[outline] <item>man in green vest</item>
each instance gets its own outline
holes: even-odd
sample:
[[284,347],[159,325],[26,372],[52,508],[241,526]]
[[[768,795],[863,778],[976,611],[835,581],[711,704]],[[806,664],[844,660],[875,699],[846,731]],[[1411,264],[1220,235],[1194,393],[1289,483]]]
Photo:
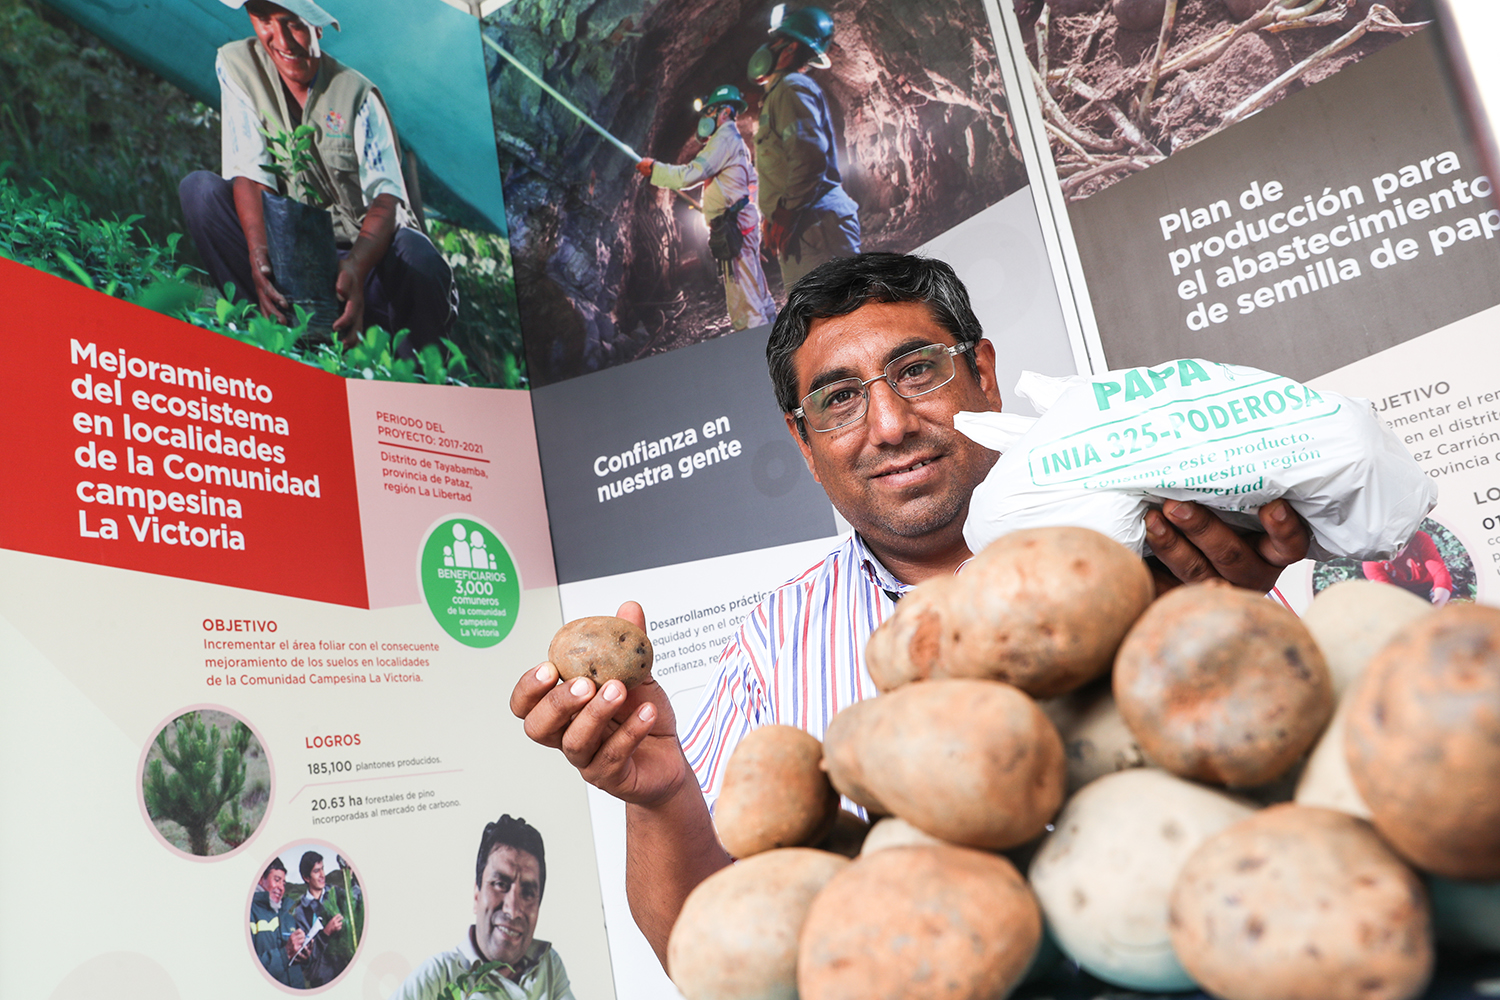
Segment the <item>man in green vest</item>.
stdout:
[[412,349],[436,342],[451,328],[458,301],[450,267],[415,223],[402,174],[396,133],[381,95],[368,79],[321,51],[322,29],[339,26],[335,19],[311,0],[222,0],[228,7],[245,9],[255,36],[225,45],[218,52],[216,70],[221,88],[222,172],[197,171],[185,178],[179,190],[189,230],[219,288],[233,282],[235,297],[254,297],[265,314],[286,322],[292,318],[288,301],[276,284],[267,243],[262,192],[287,193],[285,183],[266,167],[272,161],[264,133],[290,132],[301,124],[313,125],[312,165],[297,182],[319,192],[332,214],[340,261],[336,290],[342,309],[332,327],[349,342],[375,322],[391,332],[409,328]]

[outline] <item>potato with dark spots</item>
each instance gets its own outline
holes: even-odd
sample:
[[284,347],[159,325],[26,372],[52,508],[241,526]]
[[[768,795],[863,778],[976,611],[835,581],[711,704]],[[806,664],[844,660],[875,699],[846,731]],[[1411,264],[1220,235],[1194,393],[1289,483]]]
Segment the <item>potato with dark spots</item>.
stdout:
[[646,633],[629,621],[614,616],[595,616],[577,619],[566,624],[556,633],[549,647],[548,658],[557,668],[564,682],[585,676],[600,686],[612,679],[619,680],[632,689],[650,678],[653,659],[652,645]]
[[1345,732],[1353,687],[1377,652],[1408,624],[1433,612],[1430,602],[1397,586],[1366,580],[1345,580],[1319,592],[1302,616],[1303,623],[1314,637],[1328,664],[1338,705],[1332,719],[1308,759],[1296,784],[1295,799],[1298,803],[1336,809],[1367,820],[1372,816],[1352,782],[1345,751]]
[[1243,800],[1152,768],[1136,768],[1098,778],[1069,799],[1029,867],[1029,877],[1052,933],[1064,952],[1091,974],[1115,985],[1154,993],[1192,989],[1193,983],[1174,952],[1168,925],[1169,898],[1179,872],[1192,852],[1213,834],[1253,814],[1254,808]]
[[879,690],[886,693],[914,681],[945,675],[941,658],[943,637],[948,628],[950,608],[960,599],[959,580],[953,576],[938,576],[922,582],[904,595],[891,616],[871,634],[866,647],[866,668]]
[[801,937],[797,982],[800,1000],[990,1000],[1003,997],[1020,981],[1039,946],[1043,926],[1037,903],[1024,879],[1008,861],[993,854],[945,845],[895,847],[861,856],[832,878],[810,906]]
[[1152,604],[1120,645],[1112,683],[1119,711],[1149,761],[1185,778],[1236,787],[1265,785],[1288,772],[1311,747],[1331,717],[1334,706],[1331,677],[1321,652],[1297,616],[1262,596],[1217,580],[1176,588]]
[[897,815],[926,832],[951,843],[990,849],[1018,846],[1040,834],[1061,803],[1066,776],[1062,743],[1055,729],[1031,698],[1010,685],[987,680],[947,679],[908,685],[887,695],[850,706],[834,716],[824,736],[825,765],[835,788],[857,803],[884,815]]
[[1068,778],[1067,791],[1070,795],[1096,779],[1123,770],[1145,766],[1145,760],[1138,743],[1120,714],[1107,676],[1060,697],[1039,701],[1039,705],[1057,728],[1065,748]]
[[814,736],[792,726],[770,725],[754,729],[737,744],[726,767],[723,785],[714,810],[714,824],[725,851],[740,860],[776,848],[813,845],[831,831],[839,810],[839,798],[822,767],[822,745]]
[[1374,657],[1353,692],[1345,732],[1345,749],[1353,783],[1370,809],[1375,827],[1399,853],[1423,870],[1453,879],[1500,880],[1500,608],[1449,604],[1411,623]]
[[883,692],[913,681],[935,678],[981,678],[1007,682],[1038,698],[1064,694],[1105,673],[1123,636],[1152,600],[1155,590],[1149,571],[1134,553],[1101,533],[1077,526],[1016,530],[989,543],[956,577],[927,580],[906,596],[868,642],[866,662],[871,677]]
[[791,848],[766,852],[725,868],[707,878],[689,893],[668,941],[668,965],[673,982],[687,1000],[795,1000],[798,942],[811,901],[832,877],[849,865],[848,858],[809,848]]
[[1213,835],[1188,858],[1172,892],[1169,917],[1173,947],[1186,970],[1206,992],[1223,1000],[1409,1000],[1423,994],[1434,964],[1431,913],[1426,893],[1416,874],[1399,859],[1366,822],[1334,810],[1285,804],[1270,807]]

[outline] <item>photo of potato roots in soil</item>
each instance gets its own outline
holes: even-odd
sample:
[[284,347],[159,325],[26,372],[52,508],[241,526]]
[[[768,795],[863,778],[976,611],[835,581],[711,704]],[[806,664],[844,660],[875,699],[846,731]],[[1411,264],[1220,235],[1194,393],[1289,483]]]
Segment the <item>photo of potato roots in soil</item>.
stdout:
[[[183,180],[217,177],[225,168],[221,158],[222,100],[215,74],[216,47],[237,39],[254,41],[254,26],[244,10],[186,0],[98,9],[78,0],[0,0],[0,256],[345,377],[521,388],[526,379],[503,214],[494,220],[452,192],[410,143],[398,109],[390,111],[399,141],[411,223],[431,241],[457,295],[457,315],[443,333],[419,344],[402,323],[380,322],[368,297],[365,319],[337,338],[307,310],[287,307],[280,321],[268,313],[247,279],[229,296],[192,234]],[[312,145],[349,124],[332,111],[293,132],[266,118],[259,124],[303,149],[269,147],[254,162],[282,180],[268,179],[285,194],[318,186],[299,183]],[[380,45],[392,19],[371,16],[357,4],[327,0],[326,6],[343,19],[341,32],[328,28],[321,51],[337,59],[357,37],[366,48]],[[364,59],[356,68],[380,85],[387,102],[421,74],[445,71],[439,52],[412,66]],[[481,98],[473,132],[487,157],[487,126]],[[289,267],[272,279],[287,296],[295,275]],[[420,24],[429,12],[426,0],[406,14]],[[231,238],[245,251],[243,232],[236,226]],[[71,15],[93,17],[90,31]],[[385,276],[390,251],[375,266]],[[400,233],[395,246],[407,247],[409,233]]]
[[1014,0],[1063,193],[1071,201],[1081,200],[1325,78],[1425,26],[1431,15],[1429,0],[1227,0]]
[[[721,123],[703,140],[695,99],[717,98],[735,108],[738,139],[724,154],[738,163],[740,189],[755,181],[746,217],[773,191],[785,191],[798,170],[819,180],[818,197],[839,186],[844,225],[857,229],[861,249],[911,251],[1027,184],[1016,144],[987,15],[981,0],[912,3],[895,0],[830,0],[820,8],[746,0],[704,4],[695,0],[513,0],[484,19],[492,107],[530,374],[538,386],[766,324],[784,297],[780,262],[765,244],[734,258],[734,286],[743,268],[765,275],[761,310],[737,309],[710,249],[705,214],[662,184],[670,171],[724,145]],[[838,161],[834,175],[795,152],[767,157],[758,131],[769,91],[749,78],[751,58],[766,45],[778,59],[785,35],[769,31],[777,12],[783,26],[813,43],[800,92],[809,112],[797,126],[806,142],[831,145]],[[811,224],[798,195],[778,197],[795,235]],[[794,235],[789,242],[798,267],[815,259],[806,236]],[[695,188],[687,196],[715,214],[717,193]],[[649,179],[637,168],[647,158],[656,161]],[[828,113],[814,113],[819,93]]]
[[270,801],[271,766],[260,741],[244,722],[223,711],[198,710],[185,713],[165,725],[156,735],[146,755],[141,790],[147,812],[161,840],[179,852],[200,857],[223,855],[236,850],[250,839],[263,821]]

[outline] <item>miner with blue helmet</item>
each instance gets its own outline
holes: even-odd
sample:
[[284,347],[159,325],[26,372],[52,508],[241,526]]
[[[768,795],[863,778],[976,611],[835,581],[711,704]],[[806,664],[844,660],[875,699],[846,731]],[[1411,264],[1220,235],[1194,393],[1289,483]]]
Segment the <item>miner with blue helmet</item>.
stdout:
[[722,85],[694,103],[699,113],[697,137],[705,143],[694,159],[683,165],[663,164],[649,158],[641,160],[636,167],[654,186],[680,190],[703,184],[702,210],[710,229],[710,247],[720,267],[729,317],[734,330],[770,325],[776,316],[774,303],[760,261],[760,218],[756,194],[756,174],[748,148],[735,121],[748,107],[738,87]]
[[790,11],[770,30],[770,39],[752,55],[747,76],[766,90],[755,137],[760,212],[765,221],[765,247],[779,259],[784,287],[790,287],[801,276],[828,259],[860,253],[861,237],[857,203],[843,189],[837,154],[838,141],[827,97],[806,70],[831,66],[827,53],[833,42],[834,22],[827,12],[814,6]]

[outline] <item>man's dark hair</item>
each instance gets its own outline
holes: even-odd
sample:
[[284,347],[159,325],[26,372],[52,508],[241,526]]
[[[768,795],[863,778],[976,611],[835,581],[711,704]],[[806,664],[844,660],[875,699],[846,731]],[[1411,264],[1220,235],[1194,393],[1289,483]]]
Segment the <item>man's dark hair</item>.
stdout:
[[[781,411],[791,413],[800,403],[793,356],[807,339],[812,321],[846,315],[871,302],[925,302],[935,321],[961,343],[981,340],[983,330],[972,310],[966,288],[948,263],[931,258],[886,252],[869,252],[827,261],[807,273],[790,288],[785,306],[779,311],[766,348],[769,372]],[[963,354],[972,374],[979,372],[972,350]],[[806,439],[806,431],[799,420],[799,429]]]
[[286,868],[283,862],[278,857],[271,860],[261,877],[262,881],[268,878],[273,871],[279,870],[285,872]]
[[544,893],[546,878],[545,851],[541,834],[523,819],[504,814],[498,820],[486,824],[482,837],[476,861],[475,880],[476,888],[480,886],[489,857],[495,848],[503,845],[532,854],[538,862],[540,879],[539,896]]
[[324,860],[323,856],[316,851],[308,850],[301,857],[299,864],[299,871],[304,882],[308,879],[314,866]]

